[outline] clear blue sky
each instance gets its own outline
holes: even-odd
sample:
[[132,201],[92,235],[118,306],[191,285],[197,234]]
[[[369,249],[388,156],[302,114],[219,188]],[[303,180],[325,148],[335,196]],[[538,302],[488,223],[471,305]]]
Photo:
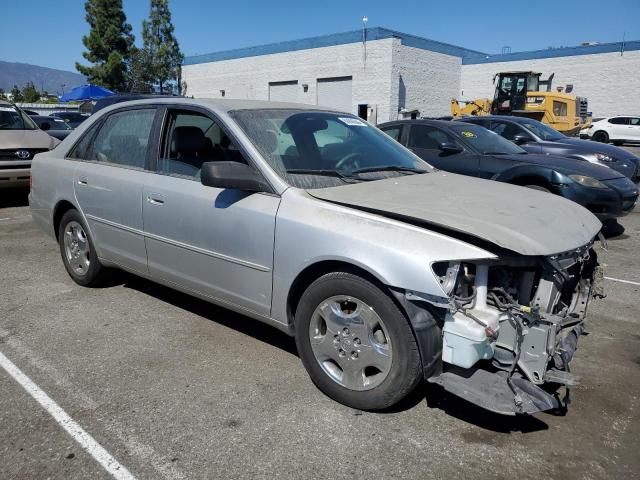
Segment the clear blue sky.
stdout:
[[[515,51],[541,49],[551,46],[571,46],[584,41],[619,42],[626,32],[626,40],[640,40],[640,0],[538,0],[534,1],[454,0],[443,1],[413,0],[394,1],[386,0],[232,0],[171,0],[170,4],[177,37],[186,56],[357,29],[361,27],[361,17],[367,14],[370,26],[381,26],[490,53],[497,53],[507,44]],[[84,2],[80,0],[0,0],[0,60],[22,62],[74,71],[75,61],[83,61],[81,37],[89,30],[84,18]],[[148,15],[148,0],[124,0],[124,8],[139,45],[141,21]]]

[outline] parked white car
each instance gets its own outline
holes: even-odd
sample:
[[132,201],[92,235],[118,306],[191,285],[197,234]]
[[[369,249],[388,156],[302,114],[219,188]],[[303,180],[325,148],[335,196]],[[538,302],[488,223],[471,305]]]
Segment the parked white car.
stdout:
[[621,145],[626,142],[640,142],[640,116],[618,116],[601,119],[590,126],[580,131],[580,138],[589,138],[595,141],[607,143],[611,142],[617,145]]

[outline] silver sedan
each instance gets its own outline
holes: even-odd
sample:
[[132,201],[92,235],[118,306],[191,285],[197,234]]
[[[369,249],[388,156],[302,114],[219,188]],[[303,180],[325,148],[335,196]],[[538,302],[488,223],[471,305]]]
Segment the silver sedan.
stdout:
[[89,287],[100,285],[111,270],[122,269],[253,317],[295,336],[299,355],[313,382],[329,396],[356,409],[385,409],[405,398],[424,378],[485,408],[505,414],[526,413],[564,407],[560,397],[549,390],[578,382],[567,369],[583,327],[586,308],[601,275],[592,243],[602,226],[593,215],[573,202],[540,192],[438,171],[374,127],[352,115],[319,107],[251,101],[158,98],[117,104],[91,117],[52,151],[38,155],[33,162],[30,204],[35,222],[58,240],[63,263],[74,282]]

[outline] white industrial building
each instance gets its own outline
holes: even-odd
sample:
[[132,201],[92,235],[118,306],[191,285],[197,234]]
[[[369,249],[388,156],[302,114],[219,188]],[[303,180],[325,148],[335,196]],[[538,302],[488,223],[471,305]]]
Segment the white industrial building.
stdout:
[[640,112],[640,41],[632,41],[493,55],[379,27],[368,29],[188,57],[184,61],[182,76],[190,96],[216,98],[241,98],[298,102],[325,105],[357,114],[374,122],[388,121],[417,112],[422,116],[438,116],[450,114],[450,98],[469,99],[493,96],[493,77],[498,71],[525,70],[540,72],[544,78],[554,72],[554,86],[573,85],[573,93],[589,98],[589,108],[596,117]]

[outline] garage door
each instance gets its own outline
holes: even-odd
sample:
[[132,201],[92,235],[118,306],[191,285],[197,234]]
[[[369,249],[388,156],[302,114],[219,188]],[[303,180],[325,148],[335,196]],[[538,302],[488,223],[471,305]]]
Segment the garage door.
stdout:
[[338,77],[334,78],[317,79],[317,104],[334,108],[341,111],[352,113],[353,108],[352,101],[352,77]]
[[269,82],[269,101],[290,102],[298,102],[298,81],[284,81],[282,82]]

